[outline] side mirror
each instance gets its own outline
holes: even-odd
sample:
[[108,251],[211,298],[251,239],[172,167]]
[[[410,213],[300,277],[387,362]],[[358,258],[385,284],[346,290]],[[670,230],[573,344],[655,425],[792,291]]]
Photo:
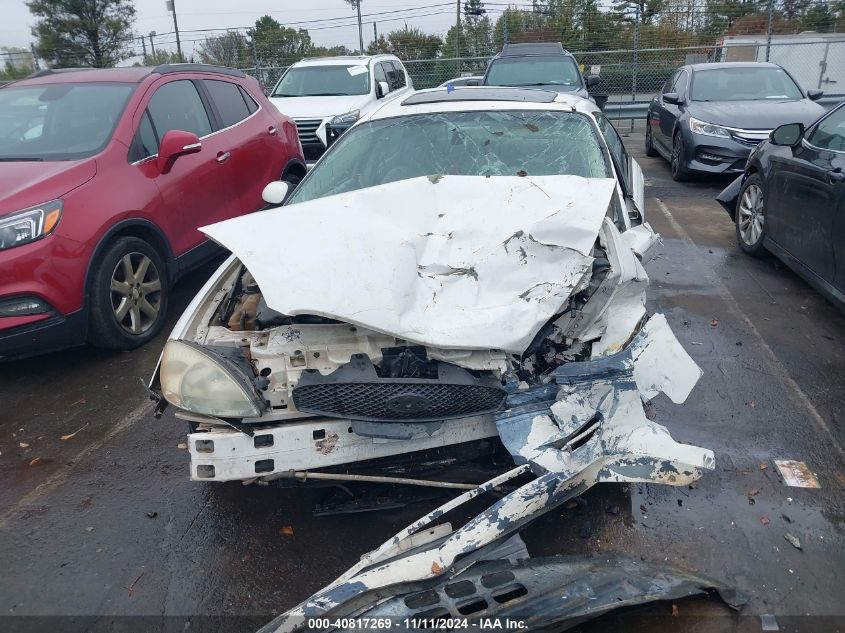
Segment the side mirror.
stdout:
[[387,95],[390,91],[389,84],[385,81],[379,81],[376,85],[376,94],[377,98],[382,98]]
[[663,101],[670,104],[678,105],[681,103],[681,99],[678,93],[670,92],[671,93],[666,93],[662,95]]
[[599,84],[601,80],[600,76],[591,74],[586,76],[586,86],[589,88]]
[[792,123],[782,125],[773,130],[770,136],[771,143],[778,146],[785,146],[794,147],[798,145],[803,137],[804,133],[804,126],[800,123]]
[[160,144],[156,163],[160,173],[165,174],[169,173],[176,159],[181,156],[200,152],[202,148],[201,142],[195,133],[177,130],[169,130],[163,137]]
[[262,192],[262,199],[269,205],[277,206],[282,204],[290,190],[290,186],[288,182],[284,181],[272,181],[265,186]]
[[481,85],[481,80],[477,79],[473,78],[475,79],[470,79],[466,81],[465,86],[477,86]]
[[807,90],[807,96],[810,100],[815,101],[819,100],[823,95],[825,91],[814,89],[810,89],[812,90]]

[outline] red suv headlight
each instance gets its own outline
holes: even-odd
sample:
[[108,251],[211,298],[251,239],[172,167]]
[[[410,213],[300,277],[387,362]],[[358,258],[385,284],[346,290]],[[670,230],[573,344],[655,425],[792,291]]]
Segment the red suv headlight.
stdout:
[[58,225],[62,212],[62,200],[54,200],[44,204],[0,217],[0,251],[31,242],[50,234]]

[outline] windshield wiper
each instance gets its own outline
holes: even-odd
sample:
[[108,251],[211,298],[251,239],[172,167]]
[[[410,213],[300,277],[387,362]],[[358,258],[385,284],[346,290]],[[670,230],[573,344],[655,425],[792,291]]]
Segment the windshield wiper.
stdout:
[[30,156],[14,157],[16,156],[0,156],[0,161],[5,162],[43,162],[44,158],[40,157]]

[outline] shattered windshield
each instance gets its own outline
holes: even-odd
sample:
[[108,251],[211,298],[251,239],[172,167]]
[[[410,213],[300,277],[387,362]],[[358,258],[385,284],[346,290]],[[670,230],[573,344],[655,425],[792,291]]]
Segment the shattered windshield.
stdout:
[[533,111],[482,111],[421,114],[368,122],[351,129],[306,178],[290,198],[291,204],[406,179],[429,175],[513,176],[572,175],[595,178],[612,177],[593,126],[587,116],[571,112]]

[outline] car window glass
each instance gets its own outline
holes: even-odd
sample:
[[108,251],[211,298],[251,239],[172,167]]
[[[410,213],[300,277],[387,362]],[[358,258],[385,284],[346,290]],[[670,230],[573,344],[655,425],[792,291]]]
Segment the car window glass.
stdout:
[[803,93],[792,79],[782,68],[776,67],[741,65],[734,68],[721,68],[697,70],[691,89],[691,99],[695,101],[728,101],[751,100],[797,100],[803,98]]
[[239,86],[239,88],[242,97],[247,106],[248,111],[251,114],[258,110],[258,105],[245,89]]
[[816,128],[812,130],[807,140],[816,147],[841,152],[845,152],[845,107],[841,107],[820,122]]
[[506,86],[559,86],[561,90],[576,90],[582,87],[581,72],[571,57],[560,55],[547,56],[503,57],[491,62],[485,81],[485,85]]
[[157,154],[158,150],[158,139],[151,123],[148,112],[146,110],[142,116],[134,142],[132,161],[139,160]]
[[626,188],[630,192],[628,170],[628,156],[621,138],[608,119],[604,116],[599,114],[595,116],[600,130],[606,141],[609,149],[626,184]]
[[679,73],[678,71],[674,72],[666,81],[663,86],[661,90],[661,94],[666,94],[672,92],[672,87]]
[[309,65],[289,68],[277,85],[271,97],[338,96],[364,95],[369,93],[369,72],[366,66],[361,63],[346,65],[339,65],[335,64],[322,66]]
[[229,127],[241,121],[249,116],[249,111],[237,85],[229,82],[216,80],[203,80],[211,98],[220,116],[222,127]]
[[398,63],[394,62],[385,62],[388,72],[388,77],[392,91],[393,90],[402,88],[406,85],[404,73]]
[[671,91],[683,96],[686,92],[688,81],[688,76],[686,72],[680,70],[677,75],[673,83],[672,90]]
[[595,129],[587,116],[577,113],[554,111],[473,111],[413,115],[368,122],[354,127],[323,157],[318,165],[302,182],[292,196],[291,202],[299,202],[406,179],[437,174],[478,176],[553,175],[564,174],[603,178],[612,177]]
[[387,82],[387,78],[384,67],[383,63],[379,63],[375,65],[374,72],[374,77],[376,82]]
[[159,138],[163,138],[167,131],[178,130],[195,133],[199,138],[211,133],[211,125],[206,111],[198,93],[192,82],[187,80],[179,80],[162,85],[151,98],[148,108],[154,126]]

